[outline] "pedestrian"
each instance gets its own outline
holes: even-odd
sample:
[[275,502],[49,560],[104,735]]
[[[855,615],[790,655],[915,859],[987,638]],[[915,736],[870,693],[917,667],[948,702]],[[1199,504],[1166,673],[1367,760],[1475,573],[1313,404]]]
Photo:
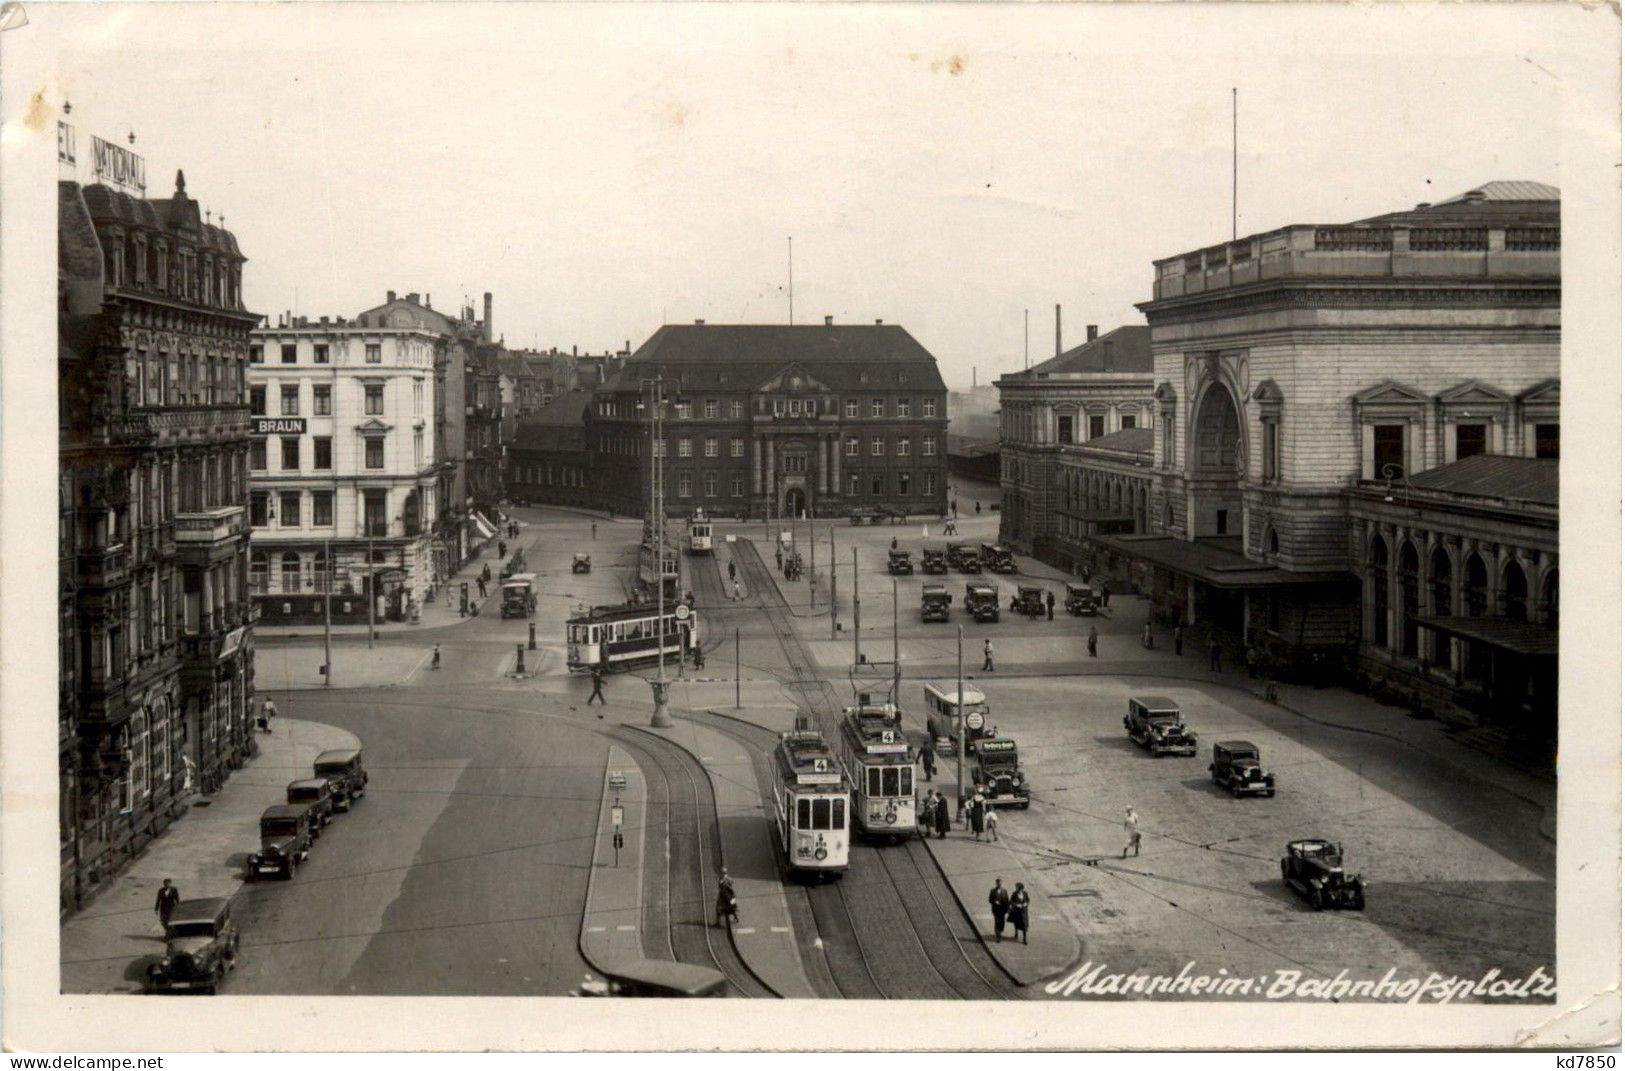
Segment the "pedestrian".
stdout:
[[1111,592],[1109,582],[1103,580],[1101,586],[1101,603],[1103,608],[1109,608],[1109,603]]
[[990,638],[984,638],[984,664],[982,668],[984,672],[991,672],[995,671],[993,650]]
[[935,820],[938,839],[945,839],[947,834],[951,827],[951,818],[950,809],[945,797],[938,791],[935,812]]
[[267,696],[264,701],[261,713],[265,721],[268,722],[277,715],[277,710],[271,698]]
[[986,804],[981,792],[977,791],[967,809],[967,813],[975,840],[980,841],[984,830],[984,821],[986,810]]
[[1154,638],[1151,624],[1148,620],[1144,627],[1142,637],[1142,643],[1145,648],[1150,649],[1154,648]]
[[1097,656],[1098,633],[1096,627],[1091,624],[1087,639],[1087,646],[1089,655],[1092,659]]
[[733,583],[733,596],[735,600],[741,600],[743,597],[741,584],[736,578]]
[[934,778],[935,766],[934,746],[929,737],[921,748],[920,757],[924,779],[931,782]]
[[1245,650],[1244,658],[1248,675],[1250,679],[1256,679],[1259,665],[1259,655],[1256,649],[1252,645],[1248,645]]
[[986,811],[984,819],[984,825],[990,842],[999,840],[997,829],[998,823],[997,810],[990,807]]
[[255,726],[257,731],[268,734],[272,731],[269,725],[269,717],[264,708],[262,707],[255,720]]
[[1046,590],[1045,597],[1045,601],[1048,621],[1054,619],[1054,614],[1055,596],[1053,590]]
[[155,906],[161,928],[167,928],[168,923],[181,899],[179,889],[173,885],[172,879],[165,878],[157,895]]
[[438,643],[434,645],[431,666],[431,670],[439,670],[441,666],[441,653],[440,646]]
[[1010,900],[1009,892],[1002,885],[1002,879],[996,878],[994,885],[988,894],[988,900],[992,914],[996,941],[1002,942]]
[[935,800],[932,792],[928,791],[921,801],[919,813],[918,825],[923,837],[929,837],[935,826]]
[[1221,668],[1221,650],[1219,642],[1216,635],[1210,639],[1209,649],[1210,671],[1215,672],[1219,672]]
[[477,579],[477,585],[478,593],[481,598],[485,598],[487,595],[487,586],[485,578],[483,576]]
[[782,544],[775,549],[776,566],[782,569],[783,565],[783,553]]
[[730,581],[736,581],[736,565],[731,559],[728,563],[728,576]]
[[488,563],[483,565],[481,575],[481,581],[489,582],[491,578],[491,571]]
[[957,498],[952,500],[951,507],[952,516],[957,519],[958,513],[958,509]]
[[1176,625],[1173,634],[1174,648],[1176,656],[1182,655],[1183,637],[1183,632],[1182,625]]
[[592,674],[593,690],[586,705],[590,705],[595,699],[604,705],[608,704],[603,692],[604,678],[604,671],[601,663],[593,665]]
[[591,529],[592,538],[595,542],[596,538],[597,527],[596,522],[592,522]]
[[704,670],[704,659],[703,648],[696,642],[692,649],[695,670]]
[[506,558],[507,554],[507,544],[505,540],[499,540],[498,544],[499,550],[499,558]]
[[1028,934],[1030,903],[1030,897],[1022,882],[1017,882],[1010,898],[1008,917],[1016,936],[1020,937],[1023,944],[1028,944]]
[[976,515],[979,516],[982,510],[980,502],[976,501],[974,505]]
[[1140,855],[1141,835],[1138,816],[1133,807],[1127,806],[1125,812],[1124,828],[1126,840],[1121,857],[1126,859],[1131,849],[1136,857]]
[[890,544],[890,549],[894,550],[898,549],[898,541],[896,536],[892,536]]

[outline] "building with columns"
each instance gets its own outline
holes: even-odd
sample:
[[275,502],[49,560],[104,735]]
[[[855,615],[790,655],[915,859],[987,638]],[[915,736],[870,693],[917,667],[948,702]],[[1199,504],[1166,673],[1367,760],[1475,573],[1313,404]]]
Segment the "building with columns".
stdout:
[[946,390],[933,357],[905,329],[894,325],[835,325],[828,318],[823,325],[666,325],[657,330],[595,394],[586,420],[594,483],[617,509],[634,514],[645,511],[650,485],[648,383],[659,377],[669,405],[664,415],[665,501],[672,514],[703,507],[708,513],[738,516],[835,516],[860,508],[885,508],[908,514],[939,516],[945,511]]
[[1531,710],[1555,710],[1555,669],[1533,664],[1555,653],[1556,549],[1555,466],[1559,438],[1560,240],[1558,190],[1533,182],[1493,182],[1449,200],[1350,223],[1290,226],[1156,261],[1152,299],[1140,305],[1151,327],[1154,419],[1148,535],[1101,534],[1096,547],[1121,555],[1163,619],[1205,626],[1289,669],[1346,664],[1368,681],[1467,709],[1522,730],[1534,728]]
[[295,320],[254,330],[250,355],[250,407],[252,422],[250,522],[253,536],[248,580],[263,622],[280,624],[322,622],[324,593],[331,593],[333,620],[360,622],[379,620],[408,618],[438,580],[431,545],[440,489],[434,440],[436,364],[442,345],[434,332],[414,327],[363,326],[341,319]]
[[[1144,429],[1150,425],[1152,380],[1149,327],[1130,325],[1100,335],[1094,325],[1087,326],[1085,342],[1031,368],[998,378],[1001,503],[1000,540],[1066,568],[1079,559],[1081,535],[1098,531],[1144,531],[1146,480],[1136,451],[1144,449]],[[1127,471],[1086,477],[1082,470],[1095,463],[1130,466]]]
[[59,662],[60,908],[78,909],[196,799],[212,794],[249,757],[249,712],[254,690],[253,616],[247,588],[248,335],[258,316],[241,305],[243,256],[232,233],[209,220],[177,172],[174,193],[165,199],[99,184],[59,183]]

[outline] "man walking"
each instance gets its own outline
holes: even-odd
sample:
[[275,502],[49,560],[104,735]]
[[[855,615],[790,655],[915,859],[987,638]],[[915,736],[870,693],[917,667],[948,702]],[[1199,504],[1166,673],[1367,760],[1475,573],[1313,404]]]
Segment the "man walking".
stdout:
[[1209,649],[1210,665],[1210,671],[1215,672],[1219,672],[1221,668],[1221,651],[1219,642],[1216,635],[1210,639]]
[[603,705],[608,705],[603,692],[604,672],[602,664],[595,664],[592,669],[593,690],[586,705],[590,705],[595,699]]
[[935,817],[938,839],[945,839],[951,825],[952,816],[948,802],[942,794],[938,791],[936,802]]
[[594,541],[596,540],[596,533],[597,527],[596,522],[593,522],[591,526],[591,534]]
[[441,665],[441,655],[440,646],[438,643],[434,645],[431,666],[431,670],[439,670]]
[[980,502],[976,501],[974,504],[975,515],[980,516],[982,510]]
[[968,816],[975,840],[980,843],[984,829],[984,819],[986,812],[986,803],[979,790],[974,796],[967,810]]
[[477,579],[477,586],[479,597],[483,599],[487,596],[487,584],[483,575]]
[[1101,604],[1103,608],[1109,608],[1109,603],[1111,592],[1109,582],[1103,580],[1101,586]]
[[984,664],[982,668],[984,672],[995,672],[993,650],[990,638],[984,638]]
[[1001,942],[1011,901],[1009,892],[1002,885],[1002,879],[995,878],[995,882],[988,895],[988,900],[993,919],[995,936],[996,940]]
[[1127,806],[1125,814],[1124,826],[1126,841],[1121,858],[1126,858],[1132,849],[1134,856],[1139,856],[1141,844],[1141,833],[1139,827],[1139,820],[1137,814],[1132,806]]
[[998,841],[998,818],[996,809],[989,807],[986,811],[984,819],[984,827],[987,833],[990,842]]
[[1010,899],[1008,914],[1015,935],[1020,937],[1023,944],[1028,944],[1028,933],[1030,898],[1022,882],[1017,882]]
[[1182,655],[1183,637],[1183,632],[1182,625],[1176,625],[1173,634],[1174,649],[1176,656]]
[[737,580],[737,575],[736,564],[731,559],[728,563],[728,577],[731,582]]
[[921,748],[920,759],[924,779],[931,782],[934,778],[935,766],[934,747],[929,738]]
[[1154,638],[1150,622],[1148,621],[1144,627],[1142,637],[1142,644],[1147,649],[1152,649],[1154,646]]
[[1054,615],[1055,596],[1053,590],[1046,590],[1045,599],[1047,615],[1047,619],[1053,621]]
[[505,540],[498,540],[499,555],[499,559],[507,557],[507,544]]
[[741,584],[736,578],[733,582],[733,598],[736,600],[742,600],[743,597]]
[[155,906],[161,928],[167,929],[167,925],[181,899],[178,888],[174,886],[171,878],[165,878],[157,895]]

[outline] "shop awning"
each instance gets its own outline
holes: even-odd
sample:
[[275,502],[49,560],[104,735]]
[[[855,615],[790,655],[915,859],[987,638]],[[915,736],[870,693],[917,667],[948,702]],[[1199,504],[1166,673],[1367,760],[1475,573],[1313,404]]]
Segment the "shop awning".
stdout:
[[1536,623],[1498,618],[1436,615],[1415,617],[1416,623],[1444,634],[1468,640],[1481,642],[1500,649],[1527,656],[1542,657],[1555,657],[1558,653],[1558,630]]
[[496,531],[489,521],[478,512],[471,512],[470,518],[476,529],[480,533],[482,538],[489,539],[495,537]]
[[1240,538],[1219,538],[1190,541],[1161,536],[1103,534],[1090,537],[1097,545],[1216,587],[1238,590],[1301,585],[1352,583],[1355,577],[1343,571],[1295,572],[1252,560],[1240,553]]

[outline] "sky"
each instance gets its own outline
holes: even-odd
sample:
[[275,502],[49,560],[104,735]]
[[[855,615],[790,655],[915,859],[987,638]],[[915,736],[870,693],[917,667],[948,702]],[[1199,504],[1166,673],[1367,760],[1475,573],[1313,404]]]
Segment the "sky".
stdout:
[[80,143],[136,133],[152,196],[167,196],[181,167],[190,194],[227,223],[247,256],[244,299],[255,312],[351,316],[396,292],[419,291],[450,312],[493,291],[495,329],[511,345],[604,350],[639,344],[663,322],[786,322],[789,239],[793,237],[795,322],[900,323],[936,355],[949,386],[966,386],[1054,354],[1054,305],[1062,304],[1064,345],[1081,343],[1086,327],[1144,322],[1133,305],[1150,297],[1152,260],[1217,243],[1231,235],[1232,87],[1237,90],[1238,227],[1243,236],[1292,223],[1341,222],[1451,196],[1495,178],[1561,183],[1563,36],[1464,8],[1373,9],[1267,5],[647,6],[146,5],[33,8],[33,27],[58,50],[45,101],[71,100]]

